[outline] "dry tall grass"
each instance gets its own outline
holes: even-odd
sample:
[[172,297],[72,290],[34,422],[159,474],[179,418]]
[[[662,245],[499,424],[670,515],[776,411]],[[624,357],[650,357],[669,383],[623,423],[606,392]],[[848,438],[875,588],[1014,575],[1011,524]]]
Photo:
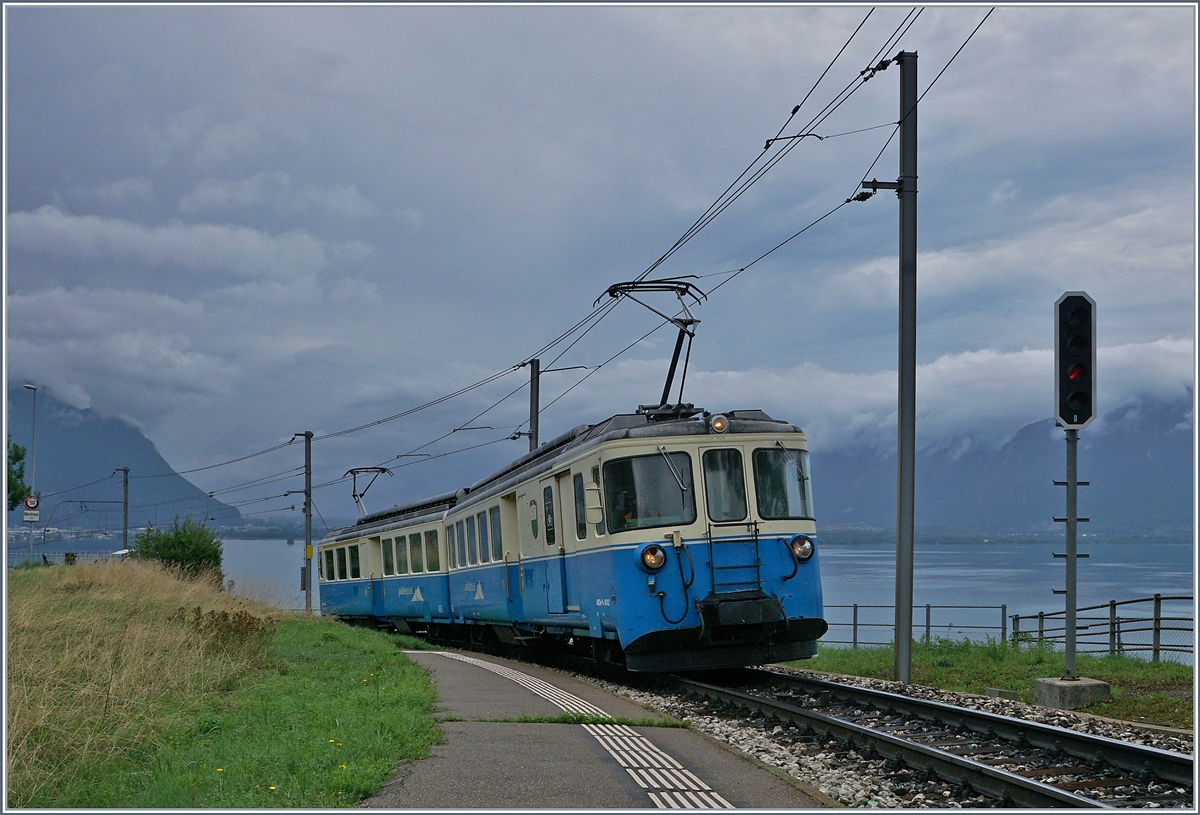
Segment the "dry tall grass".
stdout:
[[203,695],[232,687],[251,665],[264,658],[272,629],[271,608],[220,592],[214,582],[187,580],[158,565],[134,561],[102,561],[74,566],[9,571],[8,577],[8,805],[20,806],[57,778],[78,773],[94,763],[156,745],[164,728],[196,708]]

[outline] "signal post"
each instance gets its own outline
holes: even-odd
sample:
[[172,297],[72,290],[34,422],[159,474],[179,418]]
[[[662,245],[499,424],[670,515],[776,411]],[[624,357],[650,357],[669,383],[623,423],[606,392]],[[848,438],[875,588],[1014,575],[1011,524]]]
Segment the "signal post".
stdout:
[[1077,560],[1089,556],[1077,552],[1077,525],[1091,519],[1078,517],[1078,486],[1088,486],[1090,482],[1078,480],[1077,453],[1079,431],[1089,425],[1095,417],[1096,327],[1096,303],[1085,291],[1068,291],[1055,302],[1055,347],[1054,351],[1055,417],[1057,425],[1065,429],[1066,453],[1066,480],[1053,483],[1066,488],[1066,515],[1053,521],[1065,523],[1065,553],[1055,553],[1054,557],[1065,559],[1065,588],[1054,592],[1065,596],[1064,672],[1062,678],[1035,679],[1035,698],[1038,704],[1061,709],[1081,708],[1108,699],[1110,695],[1109,685],[1099,680],[1080,678],[1076,666],[1077,624]]

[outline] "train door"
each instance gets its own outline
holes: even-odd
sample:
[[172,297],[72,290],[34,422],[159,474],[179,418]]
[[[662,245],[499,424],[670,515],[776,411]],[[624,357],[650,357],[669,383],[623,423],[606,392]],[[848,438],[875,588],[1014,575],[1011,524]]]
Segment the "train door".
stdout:
[[543,589],[545,572],[544,549],[544,530],[540,491],[536,485],[531,485],[527,491],[523,489],[517,493],[519,574],[517,590],[523,610],[523,619],[543,618],[546,613],[546,595]]
[[543,536],[544,552],[546,556],[546,585],[547,611],[552,614],[566,613],[568,600],[566,586],[566,537],[561,521],[563,516],[560,497],[563,493],[558,484],[559,478],[551,478],[539,482],[540,495],[545,528]]
[[367,572],[369,579],[370,590],[371,612],[373,616],[381,617],[385,615],[384,589],[381,575],[383,562],[381,538],[377,536],[368,538],[367,557]]

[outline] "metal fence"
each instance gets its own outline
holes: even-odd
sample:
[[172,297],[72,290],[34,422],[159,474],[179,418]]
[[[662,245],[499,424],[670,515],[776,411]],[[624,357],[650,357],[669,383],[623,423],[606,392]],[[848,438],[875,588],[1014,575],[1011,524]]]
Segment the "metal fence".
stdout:
[[[28,563],[35,565],[68,565],[122,557],[117,552],[83,552],[57,551],[35,552],[31,557],[27,551],[16,552],[9,550],[7,554],[7,566],[11,568]],[[117,548],[121,547],[118,541]]]
[[[1194,597],[1190,595],[1166,595],[1156,594],[1150,597],[1119,601],[1112,600],[1107,604],[1078,608],[1076,619],[1076,653],[1142,655],[1149,654],[1152,662],[1159,662],[1163,654],[1194,654]],[[1040,612],[1036,615],[1012,615],[1012,635],[1014,643],[1050,644],[1055,647],[1061,647],[1066,637],[1065,610],[1051,613]],[[1107,613],[1089,615],[1084,612],[1102,611]]]
[[[990,638],[1002,641],[1007,639],[1008,623],[1007,605],[926,605],[913,605],[913,635],[928,641],[939,638],[976,640]],[[891,645],[894,639],[894,605],[827,605],[823,606],[830,631],[820,639],[823,645],[841,645],[855,648]]]

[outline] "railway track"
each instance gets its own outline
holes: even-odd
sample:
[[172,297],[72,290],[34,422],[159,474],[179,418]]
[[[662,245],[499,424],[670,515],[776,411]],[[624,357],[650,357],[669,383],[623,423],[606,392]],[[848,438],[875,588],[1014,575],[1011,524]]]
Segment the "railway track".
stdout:
[[703,701],[711,714],[729,717],[758,716],[779,737],[824,749],[827,744],[876,762],[901,785],[918,786],[921,782],[941,781],[945,798],[975,806],[1060,807],[1193,807],[1193,757],[1182,754],[1038,723],[901,695],[759,668],[695,677],[672,677],[680,690]]

